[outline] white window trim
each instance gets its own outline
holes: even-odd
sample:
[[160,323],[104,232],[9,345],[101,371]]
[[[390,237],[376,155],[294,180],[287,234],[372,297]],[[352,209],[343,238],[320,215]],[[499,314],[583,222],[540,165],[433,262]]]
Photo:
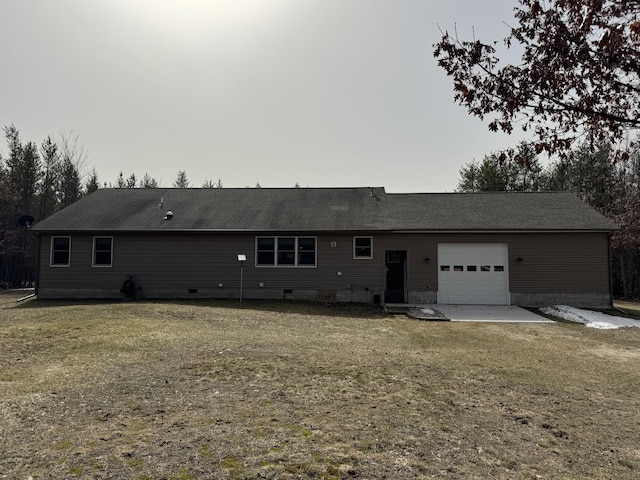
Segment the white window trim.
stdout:
[[[318,242],[316,236],[297,236],[293,235],[271,236],[263,236],[256,236],[255,241],[255,261],[254,263],[256,268],[317,268]],[[278,238],[295,238],[295,259],[294,264],[288,264],[278,265]],[[314,239],[315,244],[314,255],[314,265],[298,264],[298,258],[299,248],[298,239],[308,239],[310,238]],[[274,264],[258,264],[258,240],[265,238],[274,239]]]
[[[102,236],[93,236],[92,243],[92,267],[97,268],[111,268],[113,264],[113,251],[114,245],[113,236]],[[110,264],[95,264],[96,242],[97,238],[108,238],[111,240],[110,247]]]
[[[353,259],[356,260],[369,260],[373,259],[374,255],[374,243],[373,236],[354,236],[353,239]],[[370,256],[357,256],[356,253],[356,239],[360,239],[361,238],[366,238],[370,239]]]
[[[71,255],[71,236],[52,236],[50,246],[50,267],[57,268],[66,268],[70,267]],[[69,255],[67,264],[59,264],[61,263],[55,264],[54,261],[54,240],[59,238],[67,238],[69,242]]]

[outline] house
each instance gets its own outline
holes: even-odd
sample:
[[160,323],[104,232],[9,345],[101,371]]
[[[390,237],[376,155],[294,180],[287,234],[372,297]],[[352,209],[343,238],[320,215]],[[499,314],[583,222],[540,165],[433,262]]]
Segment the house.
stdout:
[[152,298],[239,298],[299,299],[328,302],[479,304],[509,304],[537,306],[561,303],[589,307],[611,306],[609,238],[617,226],[571,194],[563,192],[527,193],[471,193],[391,194],[380,188],[225,189],[101,189],[33,226],[39,238],[39,267],[37,287],[38,298],[121,298],[125,295]]

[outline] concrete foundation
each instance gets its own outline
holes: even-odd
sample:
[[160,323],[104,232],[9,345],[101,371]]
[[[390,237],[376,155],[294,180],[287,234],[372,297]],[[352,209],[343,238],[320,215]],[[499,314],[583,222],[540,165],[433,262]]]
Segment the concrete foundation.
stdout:
[[[242,295],[244,299],[258,299],[291,300],[330,303],[374,303],[385,298],[383,291],[355,290],[348,289],[342,290],[283,289],[251,288],[243,290]],[[530,307],[541,307],[553,305],[567,305],[586,308],[610,308],[613,301],[608,294],[596,293],[513,293],[509,296],[511,305]],[[149,290],[140,287],[136,293],[136,298],[177,299],[193,298],[210,299],[231,299],[240,297],[239,288],[173,289]],[[85,288],[79,289],[57,288],[38,289],[38,298],[45,299],[121,299],[126,297],[117,288]],[[418,305],[437,304],[437,291],[407,291],[407,304]]]
[[584,308],[610,308],[612,305],[612,297],[608,294],[596,293],[518,293],[511,292],[510,296],[512,305],[516,305],[530,307],[541,307],[555,305],[566,305]]
[[428,304],[433,304],[437,303],[437,292],[433,291],[408,291],[407,294],[409,304],[417,304],[421,305]]

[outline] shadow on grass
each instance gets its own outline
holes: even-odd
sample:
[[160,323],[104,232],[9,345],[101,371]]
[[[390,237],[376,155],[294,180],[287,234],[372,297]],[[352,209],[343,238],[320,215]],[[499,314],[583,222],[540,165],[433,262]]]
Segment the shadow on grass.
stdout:
[[117,300],[111,299],[81,299],[43,300],[34,298],[16,304],[14,308],[24,309],[37,308],[50,308],[76,306],[89,306],[94,305],[99,306],[135,304],[155,304],[178,305],[202,307],[246,310],[331,316],[332,317],[341,316],[357,318],[383,318],[387,316],[381,307],[368,304],[344,303],[326,303],[308,302],[296,300],[260,300],[246,299],[241,302],[237,299],[138,299],[134,300],[128,299]]

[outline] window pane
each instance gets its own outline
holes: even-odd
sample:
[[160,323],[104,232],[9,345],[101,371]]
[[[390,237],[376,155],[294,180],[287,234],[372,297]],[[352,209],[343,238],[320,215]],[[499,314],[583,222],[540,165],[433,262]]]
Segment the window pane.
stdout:
[[291,237],[285,237],[281,238],[278,238],[278,251],[295,251],[295,238]]
[[473,271],[473,272],[477,271],[477,266],[473,265],[469,265],[468,267],[467,265],[467,271]]
[[504,266],[494,266],[494,271],[497,272],[503,272],[504,270]]
[[95,264],[98,265],[111,265],[111,256],[110,252],[104,252],[96,251],[95,256]]
[[298,262],[299,265],[315,265],[315,252],[308,252],[304,251],[306,252],[301,252],[299,253]]
[[357,247],[371,247],[371,238],[369,237],[357,237],[356,236],[355,241]]
[[461,265],[454,265],[454,271],[459,272],[464,270],[463,266]]
[[483,266],[479,267],[481,268],[481,272],[490,272],[491,270],[490,266],[483,265]]
[[259,251],[257,255],[257,264],[260,265],[274,265],[275,263],[275,255],[273,251],[269,252],[261,252]]
[[278,254],[278,265],[295,265],[295,252],[279,251]]
[[69,252],[67,251],[54,251],[53,254],[53,264],[56,265],[68,265],[69,263]]
[[299,238],[298,241],[298,249],[302,251],[315,251],[315,238]]
[[105,250],[110,250],[111,248],[111,241],[112,239],[108,237],[99,237],[95,238],[95,249],[104,251]]
[[69,248],[69,238],[63,237],[55,237],[53,240],[53,244],[54,250],[68,250]]
[[272,250],[272,252],[275,248],[275,239],[273,238],[258,238],[257,242],[257,246],[258,250]]

